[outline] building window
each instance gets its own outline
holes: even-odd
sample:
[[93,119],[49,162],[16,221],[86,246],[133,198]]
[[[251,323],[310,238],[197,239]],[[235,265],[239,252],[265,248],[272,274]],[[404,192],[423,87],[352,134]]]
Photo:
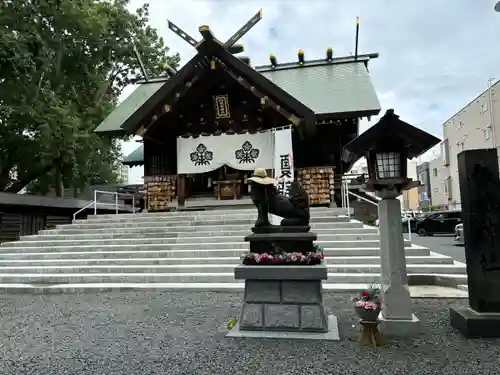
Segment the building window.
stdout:
[[464,142],[462,141],[458,142],[457,143],[457,148],[459,152],[464,150],[465,146],[464,147]]
[[437,177],[437,168],[433,168],[433,176],[436,177]]
[[487,105],[483,104],[481,104],[480,107],[480,113],[482,114],[486,112],[487,112],[488,108]]
[[464,123],[461,119],[459,122],[458,128],[462,128],[464,125]]
[[483,129],[483,135],[485,140],[487,140],[491,138],[491,126],[489,125],[487,126]]
[[434,188],[434,193],[438,194],[439,192],[439,188]]

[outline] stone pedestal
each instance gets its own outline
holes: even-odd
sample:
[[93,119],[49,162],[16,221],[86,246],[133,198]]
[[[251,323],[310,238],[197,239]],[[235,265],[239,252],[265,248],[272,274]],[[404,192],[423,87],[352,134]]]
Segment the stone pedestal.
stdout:
[[265,227],[256,227],[252,228],[252,234],[245,237],[245,241],[250,242],[250,251],[256,253],[264,253],[276,250],[291,253],[296,252],[305,253],[314,251],[314,242],[317,238],[317,234],[309,232],[310,228],[309,226],[267,226]]
[[412,312],[412,302],[409,290],[407,273],[403,232],[401,217],[401,208],[400,201],[396,199],[397,193],[386,191],[378,205],[381,260],[381,289],[384,305],[379,317],[381,322],[380,328],[383,333],[388,336],[405,336],[415,333],[418,329],[419,320]]
[[497,152],[495,148],[486,150],[471,150],[462,152],[458,156],[458,162],[460,189],[462,208],[462,218],[464,226],[465,250],[468,280],[469,302],[470,308],[450,309],[450,315],[451,325],[462,333],[466,338],[492,337],[500,337],[500,194],[500,182]]
[[238,324],[228,336],[233,337],[294,338],[339,340],[336,317],[327,317],[324,309],[322,297],[322,280],[327,280],[327,268],[325,264],[310,266],[281,266],[264,265],[254,266],[238,265],[235,270],[235,279],[245,280],[245,291],[243,304]]

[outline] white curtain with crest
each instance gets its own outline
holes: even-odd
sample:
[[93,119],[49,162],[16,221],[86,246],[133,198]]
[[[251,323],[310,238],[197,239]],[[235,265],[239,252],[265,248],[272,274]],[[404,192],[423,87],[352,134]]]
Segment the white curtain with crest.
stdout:
[[271,131],[253,134],[248,133],[242,134],[228,134],[204,136],[185,138],[179,137],[177,140],[177,165],[179,174],[190,174],[205,173],[219,168],[226,165],[238,170],[253,170],[258,167],[268,169],[273,169],[273,135]]

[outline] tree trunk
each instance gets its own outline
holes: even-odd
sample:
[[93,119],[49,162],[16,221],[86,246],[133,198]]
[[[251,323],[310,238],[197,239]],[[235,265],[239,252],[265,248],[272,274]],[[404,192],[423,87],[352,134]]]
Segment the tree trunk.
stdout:
[[56,197],[62,198],[64,195],[64,184],[61,171],[61,169],[63,168],[59,167],[55,175],[55,191]]

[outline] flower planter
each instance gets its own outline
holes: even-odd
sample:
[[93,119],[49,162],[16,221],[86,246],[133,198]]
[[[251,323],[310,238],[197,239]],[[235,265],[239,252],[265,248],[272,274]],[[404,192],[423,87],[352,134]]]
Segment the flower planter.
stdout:
[[371,322],[376,322],[378,319],[379,314],[381,310],[381,308],[380,307],[375,310],[367,309],[360,307],[355,307],[355,311],[359,317],[362,321]]
[[309,252],[304,254],[299,252],[295,253],[255,253],[250,252],[245,254],[241,257],[243,265],[271,265],[275,266],[282,265],[320,265],[324,257],[321,247],[317,252]]

